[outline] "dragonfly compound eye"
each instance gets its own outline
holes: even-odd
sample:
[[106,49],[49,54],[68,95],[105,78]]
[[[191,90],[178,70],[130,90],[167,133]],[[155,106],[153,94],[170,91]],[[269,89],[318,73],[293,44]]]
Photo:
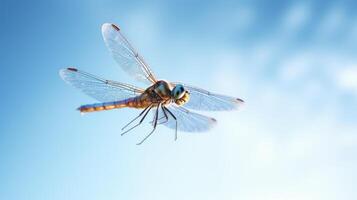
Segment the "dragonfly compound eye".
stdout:
[[179,99],[182,98],[182,97],[184,93],[184,89],[182,85],[178,84],[179,85],[176,85],[172,91],[172,95],[175,99]]

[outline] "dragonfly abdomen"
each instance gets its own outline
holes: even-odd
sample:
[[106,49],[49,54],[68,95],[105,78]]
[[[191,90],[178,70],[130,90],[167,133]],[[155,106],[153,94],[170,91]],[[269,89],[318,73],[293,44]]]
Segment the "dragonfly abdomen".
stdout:
[[128,99],[127,99],[119,101],[108,102],[91,104],[83,105],[78,108],[78,110],[82,113],[93,112],[107,110],[117,109],[127,107],[136,107],[137,103],[137,99],[135,98],[130,98]]

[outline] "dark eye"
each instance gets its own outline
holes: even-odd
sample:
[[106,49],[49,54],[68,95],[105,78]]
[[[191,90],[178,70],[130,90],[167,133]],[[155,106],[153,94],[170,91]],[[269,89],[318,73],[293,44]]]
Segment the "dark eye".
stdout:
[[184,90],[183,86],[182,88],[181,86],[180,91],[183,92]]

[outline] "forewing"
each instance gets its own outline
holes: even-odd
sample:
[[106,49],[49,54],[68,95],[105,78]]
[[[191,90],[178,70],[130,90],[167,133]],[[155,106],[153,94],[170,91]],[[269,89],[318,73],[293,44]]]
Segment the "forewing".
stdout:
[[[164,114],[164,112],[160,107],[159,112],[158,119],[158,124],[160,124],[164,125],[169,128],[174,129],[176,129],[176,122],[177,119],[177,130],[187,132],[203,132],[207,131],[213,127],[216,123],[216,119],[193,112],[190,111],[184,108],[173,105],[171,105],[166,108],[172,113],[171,115],[167,110]],[[156,111],[157,110],[153,110],[154,116]],[[175,120],[173,116],[172,115],[173,115],[177,118]],[[166,113],[167,118],[169,119],[166,119],[165,114]]]
[[244,101],[238,98],[213,93],[203,89],[192,86],[185,84],[181,83],[179,83],[183,85],[186,90],[190,93],[190,97],[189,101],[185,104],[183,106],[190,109],[206,111],[224,111],[233,110],[239,108],[243,103],[244,105]]
[[142,93],[143,91],[142,89],[126,84],[104,79],[90,74],[79,70],[74,68],[68,68],[60,70],[60,75],[63,80],[69,84],[79,89],[86,94],[91,97],[101,102],[105,102],[116,101],[136,96]]
[[102,34],[106,45],[109,50],[114,58],[121,68],[131,76],[137,80],[145,83],[150,85],[156,82],[156,79],[153,74],[148,65],[144,60],[132,46],[124,36],[118,26],[108,23],[102,24]]

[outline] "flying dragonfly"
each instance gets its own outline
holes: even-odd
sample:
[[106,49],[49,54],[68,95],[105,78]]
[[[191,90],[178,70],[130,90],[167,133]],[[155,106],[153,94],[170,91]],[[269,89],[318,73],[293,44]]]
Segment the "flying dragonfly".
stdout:
[[[143,58],[133,47],[124,36],[118,26],[114,24],[106,23],[102,25],[102,36],[107,47],[115,60],[122,69],[135,79],[149,85],[144,89],[127,84],[105,79],[80,70],[72,67],[60,70],[60,75],[63,80],[69,84],[79,89],[89,96],[101,102],[92,104],[82,105],[78,109],[81,113],[85,113],[124,108],[131,108],[142,109],[141,113],[122,128],[122,135],[132,130],[141,124],[151,111],[154,115],[152,122],[153,128],[150,133],[137,144],[140,145],[149,137],[153,134],[156,128],[160,124],[175,130],[175,141],[177,138],[177,131],[190,132],[203,132],[208,130],[217,122],[214,118],[205,116],[189,110],[208,111],[215,111],[234,110],[244,103],[243,99],[218,94],[207,91],[203,89],[179,82],[170,82],[158,79],[156,77]],[[134,126],[128,127],[136,121],[138,121]]]

